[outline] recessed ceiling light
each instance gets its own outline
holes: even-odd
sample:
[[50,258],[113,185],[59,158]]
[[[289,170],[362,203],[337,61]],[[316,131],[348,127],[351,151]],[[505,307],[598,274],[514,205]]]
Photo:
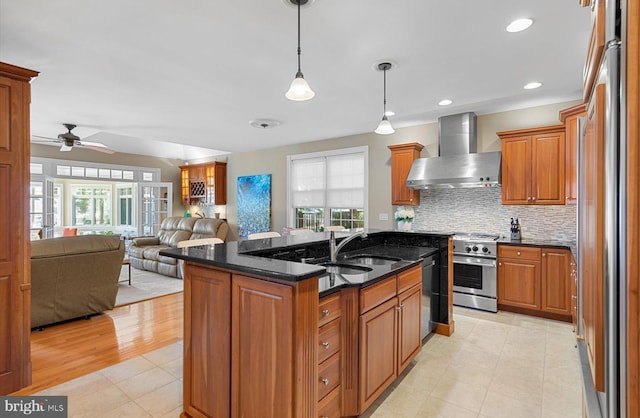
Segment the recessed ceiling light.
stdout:
[[386,110],[384,114],[387,116],[394,116],[395,114],[396,113],[392,110],[388,110],[390,109]]
[[255,120],[248,121],[250,125],[256,128],[263,129],[268,129],[276,127],[280,125],[281,123],[280,121],[268,119],[255,119]]
[[439,100],[438,105],[443,106],[447,106],[453,103],[453,101],[449,99],[444,99],[440,101]]
[[512,21],[506,28],[507,31],[512,33],[519,32],[523,31],[527,29],[533,24],[533,20],[528,18],[523,18]]
[[530,82],[523,86],[523,88],[528,90],[535,89],[536,89],[542,86],[542,83],[540,82]]

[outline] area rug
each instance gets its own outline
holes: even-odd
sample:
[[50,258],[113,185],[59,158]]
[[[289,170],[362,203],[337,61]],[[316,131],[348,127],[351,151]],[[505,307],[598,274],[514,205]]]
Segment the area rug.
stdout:
[[170,277],[155,273],[131,268],[131,285],[128,284],[128,270],[129,266],[124,265],[121,270],[117,296],[115,306],[121,306],[153,298],[183,291],[183,280],[178,278]]

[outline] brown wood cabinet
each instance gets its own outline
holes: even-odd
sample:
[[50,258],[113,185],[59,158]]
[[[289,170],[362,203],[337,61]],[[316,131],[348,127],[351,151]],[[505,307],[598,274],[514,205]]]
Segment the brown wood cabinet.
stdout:
[[226,162],[212,162],[208,163],[180,166],[181,192],[181,201],[184,206],[203,203],[207,204],[226,205]]
[[640,416],[640,262],[640,195],[640,0],[629,0],[627,4],[627,39],[625,64],[626,82],[625,92],[626,96],[626,133],[627,139],[626,162],[627,167],[626,188],[623,192],[626,197],[626,252],[626,287],[620,291],[626,298],[628,320],[626,326],[627,339],[626,346],[627,376],[626,383],[627,413],[629,417]]
[[337,418],[342,416],[341,398],[342,350],[342,317],[341,310],[342,300],[340,292],[320,298],[319,307],[318,370],[318,413],[320,417]]
[[397,341],[398,335],[397,302],[395,298],[383,303],[360,316],[360,410],[364,411],[397,377]]
[[[263,417],[316,417],[318,410],[318,289],[317,278],[296,282],[278,282],[192,263],[185,261],[185,331],[183,387],[183,417],[228,417],[255,416],[258,410]],[[340,370],[337,363],[331,370]]]
[[542,291],[541,306],[541,310],[546,312],[555,313],[570,317],[571,312],[571,252],[568,250],[544,248],[542,252],[541,293]]
[[571,251],[564,249],[558,249],[543,247],[500,245],[498,249],[498,305],[499,309],[507,310],[571,322],[572,309],[571,288]]
[[502,139],[502,204],[518,204],[522,205],[541,204],[565,204],[565,129],[564,124],[546,127],[500,132],[496,134]]
[[570,292],[571,296],[571,311],[573,332],[576,333],[578,329],[577,324],[577,304],[578,294],[577,290],[578,286],[577,267],[575,259],[572,253],[570,264],[570,276],[571,288]]
[[407,187],[406,180],[414,160],[420,157],[420,153],[424,146],[418,143],[403,144],[388,146],[391,151],[391,175],[392,205],[420,205],[420,191]]
[[588,101],[595,82],[605,46],[605,0],[591,0],[590,5],[592,10],[591,17],[591,32],[583,74],[583,89],[585,102]]
[[503,255],[501,256],[499,250],[498,275],[498,303],[500,307],[509,306],[538,310],[540,309],[540,288],[541,284],[540,277],[540,262],[539,258],[531,258],[524,256],[523,252],[517,251],[523,256],[520,258],[508,258]]
[[605,107],[605,86],[598,83],[588,105],[585,134],[582,139],[580,161],[583,173],[578,204],[581,220],[580,246],[582,250],[580,264],[578,270],[582,292],[581,309],[582,317],[578,319],[581,321],[595,388],[599,391],[604,391],[604,233],[604,159],[605,137],[604,127]]
[[6,395],[31,384],[30,335],[30,300],[31,294],[29,224],[28,218],[30,149],[30,80],[39,73],[0,62],[0,187],[3,197],[0,201],[0,217],[4,226],[0,230],[0,395]]
[[422,345],[420,334],[421,330],[421,308],[422,286],[421,281],[422,273],[421,266],[417,266],[360,291],[360,303],[374,300],[379,301],[374,306],[366,305],[368,309],[360,315],[359,325],[360,329],[359,349],[360,353],[359,370],[359,413],[363,413],[397,377],[419,352]]
[[572,107],[561,111],[559,114],[560,121],[564,123],[565,127],[566,154],[565,171],[566,184],[565,189],[566,194],[565,199],[566,204],[577,204],[578,189],[577,168],[578,152],[577,147],[578,143],[579,129],[578,118],[582,117],[586,115],[586,105],[582,103]]

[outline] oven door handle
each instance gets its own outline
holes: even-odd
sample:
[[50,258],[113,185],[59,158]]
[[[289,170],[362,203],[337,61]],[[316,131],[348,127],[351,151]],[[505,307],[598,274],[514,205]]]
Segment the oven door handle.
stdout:
[[469,257],[458,257],[454,256],[453,263],[456,264],[461,264],[477,266],[490,267],[496,267],[496,260],[488,259],[484,259]]

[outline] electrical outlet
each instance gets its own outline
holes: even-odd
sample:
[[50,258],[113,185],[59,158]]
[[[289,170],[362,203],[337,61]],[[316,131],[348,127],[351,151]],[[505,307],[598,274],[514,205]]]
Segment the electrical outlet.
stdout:
[[379,213],[379,220],[382,221],[386,221],[390,218],[388,218],[388,214],[386,213]]

